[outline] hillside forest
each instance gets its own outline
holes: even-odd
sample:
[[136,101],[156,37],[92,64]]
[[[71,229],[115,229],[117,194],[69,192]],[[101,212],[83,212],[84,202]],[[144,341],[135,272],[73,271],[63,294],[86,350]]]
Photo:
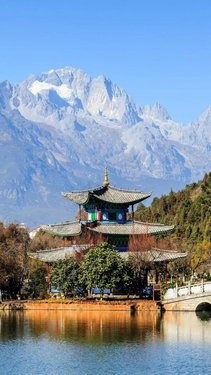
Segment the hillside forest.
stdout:
[[135,213],[135,219],[145,222],[158,222],[170,225],[171,224],[175,224],[175,229],[169,237],[171,243],[174,243],[178,251],[187,251],[191,259],[192,268],[196,269],[201,265],[208,265],[211,261],[211,173],[206,173],[201,181],[186,186],[183,190],[176,192],[171,191],[168,195],[164,195],[159,198],[155,198],[150,206],[147,207],[142,204],[139,205]]

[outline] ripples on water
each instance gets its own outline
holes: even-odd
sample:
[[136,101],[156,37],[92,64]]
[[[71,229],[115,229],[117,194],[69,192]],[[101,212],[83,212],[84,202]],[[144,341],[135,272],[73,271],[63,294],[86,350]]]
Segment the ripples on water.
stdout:
[[166,312],[163,316],[156,312],[146,312],[133,315],[129,312],[47,311],[42,310],[38,311],[14,312],[0,312],[0,375],[14,374],[27,375],[39,374],[64,375],[152,375],[175,374],[190,375],[211,374],[211,315],[207,313],[176,313]]

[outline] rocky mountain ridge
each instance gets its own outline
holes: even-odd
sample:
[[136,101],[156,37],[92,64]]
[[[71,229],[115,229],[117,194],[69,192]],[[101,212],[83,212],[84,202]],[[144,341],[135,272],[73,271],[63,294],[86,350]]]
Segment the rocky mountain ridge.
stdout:
[[60,197],[60,191],[65,191],[97,186],[102,183],[104,165],[108,166],[111,184],[118,186],[136,188],[145,191],[154,191],[154,195],[168,192],[172,188],[177,189],[192,181],[200,179],[204,173],[211,169],[211,106],[194,123],[185,125],[174,122],[166,110],[158,103],[152,106],[137,106],[126,92],[104,76],[92,78],[82,70],[68,67],[63,69],[53,70],[36,76],[32,75],[15,87],[7,81],[0,84],[0,146],[1,150],[0,183],[0,218],[6,221],[18,220],[33,225],[45,222],[53,222],[68,219],[73,215],[71,206]]

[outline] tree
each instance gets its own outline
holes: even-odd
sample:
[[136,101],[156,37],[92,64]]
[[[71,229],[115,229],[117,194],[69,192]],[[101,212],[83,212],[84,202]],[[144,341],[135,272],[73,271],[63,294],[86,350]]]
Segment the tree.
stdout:
[[138,252],[140,253],[146,251],[153,249],[152,248],[157,246],[157,242],[156,238],[151,235],[147,233],[146,234],[140,235],[133,235],[129,236],[128,248],[129,252]]
[[47,288],[46,277],[47,276],[46,269],[41,262],[33,261],[32,260],[30,267],[29,282],[30,290],[34,299],[34,297],[39,297],[44,298],[47,292]]
[[65,296],[69,294],[73,295],[74,294],[76,289],[79,285],[79,265],[75,258],[71,257],[70,257],[63,260],[59,260],[53,264],[51,272],[51,284],[56,286],[59,290],[63,292]]
[[65,245],[65,241],[60,237],[53,236],[40,230],[41,231],[38,231],[34,238],[32,240],[30,244],[30,252],[35,252],[39,250],[42,250],[54,248],[61,247]]
[[205,241],[202,242],[195,247],[194,247],[191,253],[190,254],[191,260],[191,264],[192,272],[199,271],[200,268],[202,267],[207,268],[211,261],[211,242]]
[[102,243],[91,249],[89,251],[85,256],[83,261],[81,264],[81,280],[86,286],[89,293],[93,287],[99,288],[101,297],[103,296],[105,288],[118,288],[123,287],[128,290],[129,290],[131,282],[131,278],[129,272],[127,262],[121,258],[120,254],[106,243]]
[[192,271],[190,263],[190,259],[189,257],[184,259],[179,259],[172,262],[169,262],[168,267],[168,271],[171,276],[171,280],[173,279],[179,281],[183,282],[186,279],[190,279],[191,275],[192,275]]
[[27,232],[25,229],[18,227],[18,225],[11,224],[5,228],[2,223],[0,226],[0,289],[6,292],[12,297],[16,297],[16,294],[19,292],[27,273],[27,251],[29,243],[29,237]]

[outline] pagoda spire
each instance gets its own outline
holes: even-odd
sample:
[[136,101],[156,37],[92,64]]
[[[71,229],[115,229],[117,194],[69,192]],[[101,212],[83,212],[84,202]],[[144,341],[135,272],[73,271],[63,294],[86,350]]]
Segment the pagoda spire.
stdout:
[[108,176],[108,172],[107,167],[105,167],[104,174],[104,180],[103,185],[104,187],[108,187],[109,183]]

